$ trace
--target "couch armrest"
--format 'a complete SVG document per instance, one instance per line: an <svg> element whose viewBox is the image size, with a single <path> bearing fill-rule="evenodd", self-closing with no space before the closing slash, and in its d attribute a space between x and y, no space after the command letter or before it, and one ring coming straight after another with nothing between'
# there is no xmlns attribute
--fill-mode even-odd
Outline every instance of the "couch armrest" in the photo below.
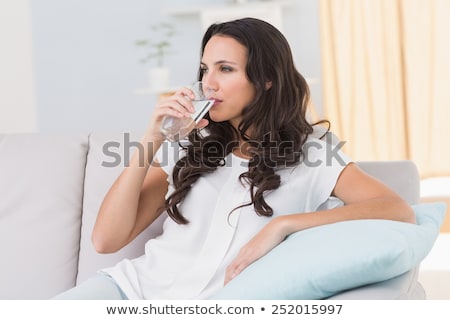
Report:
<svg viewBox="0 0 450 320"><path fill-rule="evenodd" d="M396 192L406 201L411 205L420 203L420 180L417 168L414 162L409 160L399 160L397 161L361 161L356 163L367 173L381 181Z"/></svg>
<svg viewBox="0 0 450 320"><path fill-rule="evenodd" d="M403 274L388 280L376 283L346 291L331 297L327 300L418 300L426 298L426 294L421 284L417 280L419 271L419 267L417 267Z"/></svg>

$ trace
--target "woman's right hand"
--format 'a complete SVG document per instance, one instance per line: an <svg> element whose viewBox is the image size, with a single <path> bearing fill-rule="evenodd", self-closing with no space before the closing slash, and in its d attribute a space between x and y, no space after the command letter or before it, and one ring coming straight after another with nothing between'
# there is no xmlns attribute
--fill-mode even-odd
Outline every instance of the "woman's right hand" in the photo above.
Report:
<svg viewBox="0 0 450 320"><path fill-rule="evenodd" d="M186 117L191 117L195 110L191 101L194 97L194 93L188 88L182 88L174 94L170 96L161 98L156 105L146 132L147 139L155 142L163 141L165 138L160 130L161 124L165 116L170 116L179 118ZM197 127L203 127L208 123L203 121Z"/></svg>

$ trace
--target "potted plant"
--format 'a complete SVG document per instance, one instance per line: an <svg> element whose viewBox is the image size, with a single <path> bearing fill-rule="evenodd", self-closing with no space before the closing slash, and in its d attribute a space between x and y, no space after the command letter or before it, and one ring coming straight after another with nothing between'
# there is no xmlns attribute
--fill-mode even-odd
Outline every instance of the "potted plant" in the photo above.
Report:
<svg viewBox="0 0 450 320"><path fill-rule="evenodd" d="M141 39L136 41L136 45L149 50L146 56L139 61L142 63L154 62L152 66L149 70L149 84L152 91L159 92L163 92L168 88L169 84L170 70L165 64L165 60L166 56L173 53L170 49L171 49L172 44L170 40L175 34L175 29L173 25L169 23L164 22L150 26L151 33L151 37L146 39Z"/></svg>

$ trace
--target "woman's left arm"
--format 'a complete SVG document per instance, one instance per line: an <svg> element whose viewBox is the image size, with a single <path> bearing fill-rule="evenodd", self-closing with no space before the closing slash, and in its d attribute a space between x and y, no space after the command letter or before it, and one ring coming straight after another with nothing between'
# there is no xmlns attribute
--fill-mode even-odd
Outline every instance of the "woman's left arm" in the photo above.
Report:
<svg viewBox="0 0 450 320"><path fill-rule="evenodd" d="M384 219L411 223L415 223L415 217L411 206L406 203L402 198L384 184L364 172L355 163L350 163L341 173L334 188L332 195L344 202L344 206L326 210L307 213L284 215L273 219L245 245L227 269L225 283L231 280L250 264L264 255L280 243L289 235L295 232L318 226L347 220L366 219Z"/></svg>

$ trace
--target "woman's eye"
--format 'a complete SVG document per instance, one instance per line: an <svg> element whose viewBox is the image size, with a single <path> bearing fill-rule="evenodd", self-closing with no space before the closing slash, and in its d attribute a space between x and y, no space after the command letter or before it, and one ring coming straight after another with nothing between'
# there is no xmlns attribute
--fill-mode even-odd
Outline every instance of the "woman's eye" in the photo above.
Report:
<svg viewBox="0 0 450 320"><path fill-rule="evenodd" d="M200 72L203 74L207 72L207 68L202 68L204 67L200 68Z"/></svg>
<svg viewBox="0 0 450 320"><path fill-rule="evenodd" d="M222 66L221 69L221 71L227 72L231 72L233 69L230 67L226 66Z"/></svg>

